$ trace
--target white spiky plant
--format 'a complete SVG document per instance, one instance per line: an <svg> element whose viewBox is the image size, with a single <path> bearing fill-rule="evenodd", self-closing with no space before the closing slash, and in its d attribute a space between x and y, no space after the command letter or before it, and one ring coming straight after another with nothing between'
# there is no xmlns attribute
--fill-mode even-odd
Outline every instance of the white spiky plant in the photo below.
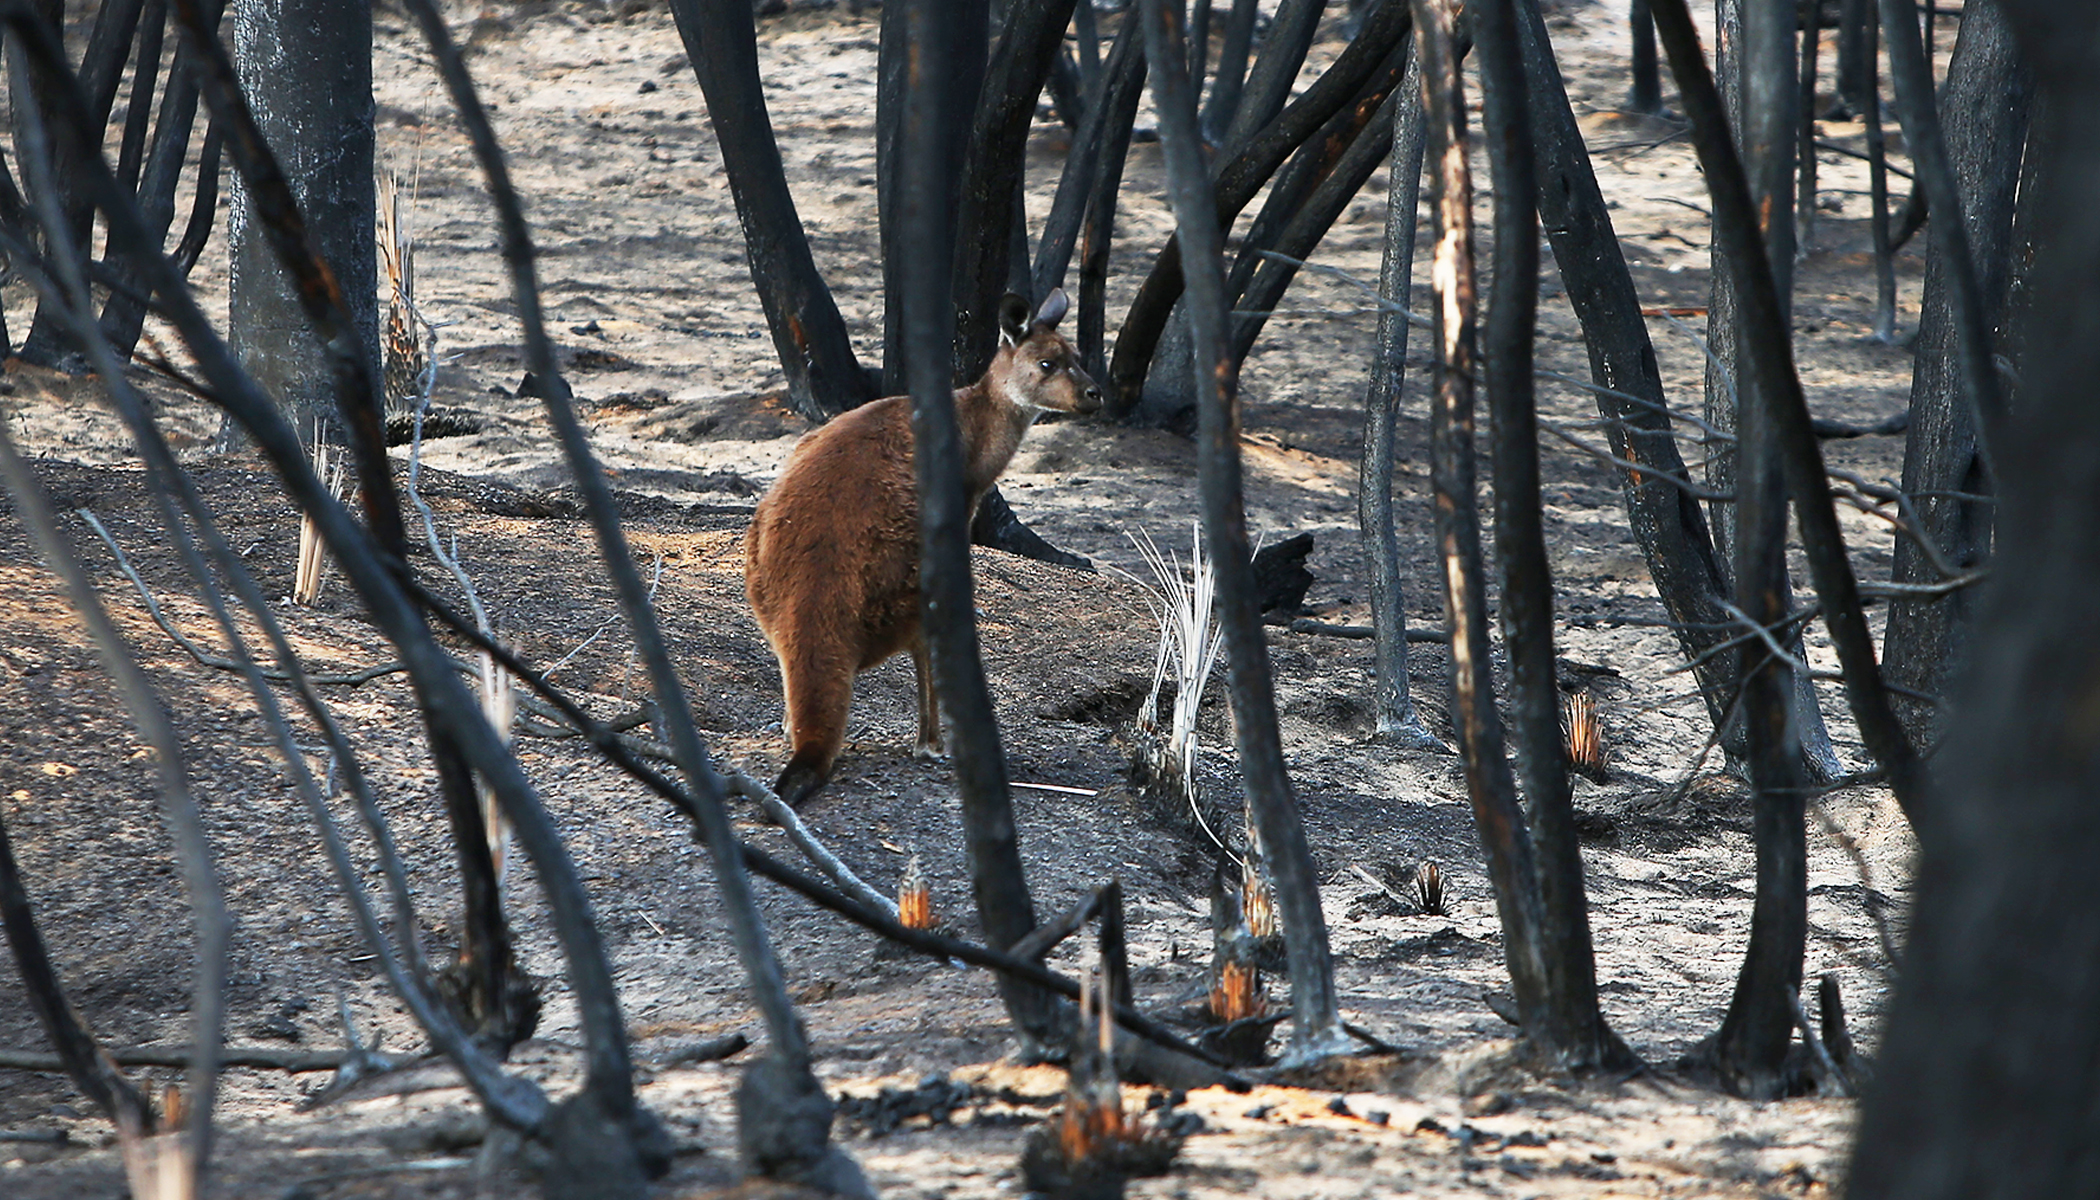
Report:
<svg viewBox="0 0 2100 1200"><path fill-rule="evenodd" d="M1218 659L1223 637L1214 614L1216 575L1205 553L1200 527L1192 523L1191 557L1186 575L1174 554L1161 551L1149 535L1141 532L1129 535L1154 576L1154 582L1137 580L1150 596L1161 629L1152 687L1139 713L1140 724L1164 740L1162 762L1202 823L1204 819L1196 802L1196 768L1199 750L1195 727L1205 687ZM1162 726L1159 710L1164 687L1170 675L1177 685L1171 712Z"/></svg>

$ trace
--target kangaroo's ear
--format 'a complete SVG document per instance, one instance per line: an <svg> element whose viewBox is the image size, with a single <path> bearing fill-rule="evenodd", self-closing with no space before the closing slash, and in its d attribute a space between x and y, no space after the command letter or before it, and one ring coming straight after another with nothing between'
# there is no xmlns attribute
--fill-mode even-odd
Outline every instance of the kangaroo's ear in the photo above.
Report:
<svg viewBox="0 0 2100 1200"><path fill-rule="evenodd" d="M1009 292L1001 299L999 312L1000 346L1014 346L1025 334L1029 319L1029 311L1027 301L1017 294Z"/></svg>
<svg viewBox="0 0 2100 1200"><path fill-rule="evenodd" d="M1034 326L1044 330L1054 329L1069 310L1069 299L1061 287L1052 290L1044 299L1034 318Z"/></svg>

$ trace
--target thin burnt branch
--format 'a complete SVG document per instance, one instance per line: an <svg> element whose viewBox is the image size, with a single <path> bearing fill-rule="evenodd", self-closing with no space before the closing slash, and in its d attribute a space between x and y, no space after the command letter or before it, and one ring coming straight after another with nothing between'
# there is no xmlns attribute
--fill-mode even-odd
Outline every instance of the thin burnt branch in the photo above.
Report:
<svg viewBox="0 0 2100 1200"><path fill-rule="evenodd" d="M122 1130L141 1136L154 1132L157 1117L149 1101L119 1070L120 1060L99 1045L67 998L36 921L4 821L0 817L0 927L4 927L28 1004L57 1053L33 1056L38 1063L50 1062L48 1069L62 1072ZM17 1065L0 1056L0 1067Z"/></svg>
<svg viewBox="0 0 2100 1200"><path fill-rule="evenodd" d="M410 7L429 42L482 165L497 210L504 251L519 308L528 366L541 378L545 408L573 472L606 567L655 692L664 731L677 754L690 791L700 799L700 820L742 965L789 1085L821 1094L811 1071L807 1037L793 1008L735 846L721 782L700 739L641 576L621 528L610 489L572 406L546 334L534 264L535 252L516 192L478 94L433 0L410 0ZM598 1066L605 1070L601 1101L612 1118L631 1121L643 1116L633 1097L623 1033L608 1030ZM797 1147L801 1169L817 1173L832 1161L820 1138L817 1144ZM602 982L605 1013L617 1020L617 1002L608 972ZM593 974L604 967L602 958L592 964Z"/></svg>
<svg viewBox="0 0 2100 1200"><path fill-rule="evenodd" d="M198 804L189 784L181 743L154 687L133 656L58 524L48 499L7 431L0 427L0 471L15 502L17 517L28 529L48 568L58 575L143 740L153 749L163 818L169 830L190 905L196 941L191 1001L192 1038L201 1052L188 1077L193 1106L187 1128L191 1188L195 1187L210 1157L218 1073L214 1052L222 1040L225 1010L224 985L231 924ZM84 251L74 244L51 177L54 168L45 116L31 99L21 117L22 163L45 238L62 270L76 271ZM25 78L33 59L51 94L65 95L76 90L63 67L63 53L49 30L19 10L0 10L9 27L6 49L9 74ZM76 156L107 172L98 154L88 154L76 142ZM85 282L74 274L73 291L84 297Z"/></svg>

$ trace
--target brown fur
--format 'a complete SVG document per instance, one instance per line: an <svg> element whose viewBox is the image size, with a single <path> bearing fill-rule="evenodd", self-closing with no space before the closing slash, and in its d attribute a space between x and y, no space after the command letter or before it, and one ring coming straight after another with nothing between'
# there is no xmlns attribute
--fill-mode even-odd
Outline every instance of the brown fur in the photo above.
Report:
<svg viewBox="0 0 2100 1200"><path fill-rule="evenodd" d="M781 668L792 755L775 788L789 804L799 804L826 782L843 743L855 676L904 650L913 653L920 693L918 753L939 754L942 739L927 650L920 630L919 517L908 397L891 397L849 411L808 435L793 449L778 480L758 505L746 541L746 594ZM982 379L954 393L971 511L1006 468L1038 410L1087 413L1099 408L1101 394L1055 326L1068 306L1061 291L1054 291L1031 322L1025 302L1010 295L1002 306L1002 344Z"/></svg>

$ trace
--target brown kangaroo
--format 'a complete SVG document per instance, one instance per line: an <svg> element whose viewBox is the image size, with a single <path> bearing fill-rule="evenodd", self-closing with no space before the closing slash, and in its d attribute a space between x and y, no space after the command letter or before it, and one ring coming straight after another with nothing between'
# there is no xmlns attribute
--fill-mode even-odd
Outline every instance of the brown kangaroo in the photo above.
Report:
<svg viewBox="0 0 2100 1200"><path fill-rule="evenodd" d="M792 754L774 789L789 805L799 805L826 783L842 746L855 676L906 649L913 654L919 693L919 756L939 755L943 741L926 642L922 636L919 587L920 535L909 396L874 401L835 418L798 442L774 485L758 504L746 540L746 594L781 668ZM1042 410L1092 414L1101 406L1101 391L1080 366L1072 345L1055 330L1070 305L1059 288L1047 296L1031 321L1026 300L1009 293L1001 303L999 350L981 379L954 392L971 511L1004 471L1028 428Z"/></svg>

